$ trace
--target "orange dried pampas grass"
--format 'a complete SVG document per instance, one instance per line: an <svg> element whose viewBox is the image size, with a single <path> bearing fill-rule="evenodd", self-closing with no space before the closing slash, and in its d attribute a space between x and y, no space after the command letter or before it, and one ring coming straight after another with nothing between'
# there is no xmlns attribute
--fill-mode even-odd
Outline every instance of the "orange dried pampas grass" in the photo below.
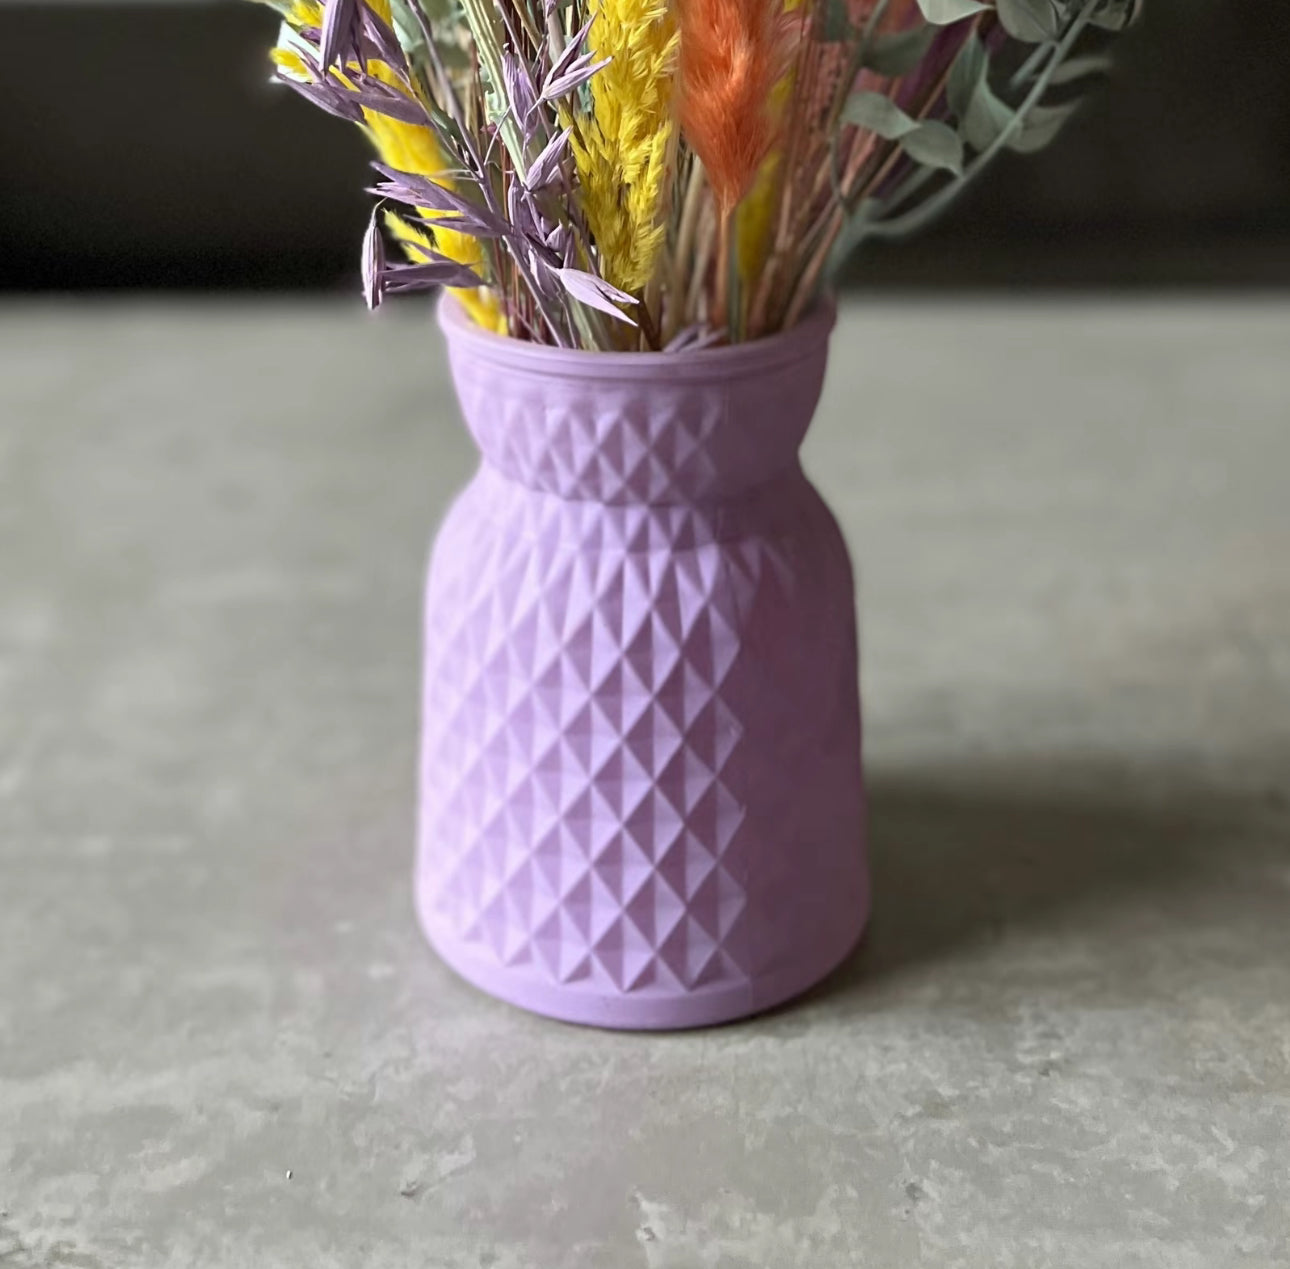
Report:
<svg viewBox="0 0 1290 1269"><path fill-rule="evenodd" d="M750 188L764 159L775 144L780 125L771 100L773 89L786 70L792 55L790 37L794 28L785 15L783 0L677 0L675 11L680 37L678 71L678 115L683 135L704 166L721 218L725 222Z"/></svg>

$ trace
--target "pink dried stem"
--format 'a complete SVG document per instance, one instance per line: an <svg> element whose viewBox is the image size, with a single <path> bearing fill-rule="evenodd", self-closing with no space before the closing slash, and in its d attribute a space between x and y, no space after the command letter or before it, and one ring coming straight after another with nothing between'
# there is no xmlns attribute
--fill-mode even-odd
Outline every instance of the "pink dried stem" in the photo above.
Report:
<svg viewBox="0 0 1290 1269"><path fill-rule="evenodd" d="M898 145L887 146L872 175L862 177L865 167L877 156L870 146L871 138L861 135L849 161L844 187L846 206L839 206L831 196L821 215L807 231L803 240L816 243L791 297L785 313L784 324L790 325L799 318L814 295L834 243L844 223L847 209L869 190L879 188L901 160L903 153ZM943 96L952 68L952 63L942 73L916 108L909 111L915 118L924 119ZM817 179L816 192L827 177L822 173ZM973 26L974 32L981 22L978 18Z"/></svg>

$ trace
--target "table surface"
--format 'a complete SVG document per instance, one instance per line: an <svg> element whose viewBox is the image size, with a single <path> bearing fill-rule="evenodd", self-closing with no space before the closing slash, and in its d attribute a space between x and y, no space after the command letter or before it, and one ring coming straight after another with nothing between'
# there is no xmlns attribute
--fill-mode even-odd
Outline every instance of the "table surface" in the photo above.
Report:
<svg viewBox="0 0 1290 1269"><path fill-rule="evenodd" d="M417 933L410 902L419 584L428 531L472 466L425 309L408 305L371 320L350 302L13 303L0 308L0 1261L5 1267L315 1269L830 1269L834 1266L1119 1269L1290 1266L1290 302L879 303L846 307L808 460L860 563L876 917L860 954L806 1001L744 1025L675 1036L605 1034L534 1019L472 991L435 960Z"/></svg>

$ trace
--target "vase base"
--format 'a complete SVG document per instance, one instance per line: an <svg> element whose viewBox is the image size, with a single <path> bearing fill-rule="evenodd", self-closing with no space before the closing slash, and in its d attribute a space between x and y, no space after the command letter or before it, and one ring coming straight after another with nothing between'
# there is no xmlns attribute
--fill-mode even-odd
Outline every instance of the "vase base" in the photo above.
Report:
<svg viewBox="0 0 1290 1269"><path fill-rule="evenodd" d="M833 940L820 942L813 955L783 969L748 982L683 992L645 989L623 993L608 993L542 981L518 969L500 966L456 939L442 937L418 902L418 917L423 931L435 952L458 976L489 995L530 1012L565 1022L614 1030L645 1031L685 1030L728 1023L763 1013L806 993L840 967L857 947L868 925L869 899L867 892L852 921Z"/></svg>

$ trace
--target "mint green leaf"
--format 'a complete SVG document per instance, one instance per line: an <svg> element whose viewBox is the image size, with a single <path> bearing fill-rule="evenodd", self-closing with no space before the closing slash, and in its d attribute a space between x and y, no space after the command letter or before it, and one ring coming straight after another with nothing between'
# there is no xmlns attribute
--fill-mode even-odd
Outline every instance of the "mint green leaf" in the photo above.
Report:
<svg viewBox="0 0 1290 1269"><path fill-rule="evenodd" d="M929 23L939 26L948 25L985 11L988 6L976 0L918 0L919 7L924 17Z"/></svg>
<svg viewBox="0 0 1290 1269"><path fill-rule="evenodd" d="M1093 26L1106 30L1121 31L1134 22L1139 16L1142 6L1142 0L1107 0L1106 4L1095 13L1090 20Z"/></svg>
<svg viewBox="0 0 1290 1269"><path fill-rule="evenodd" d="M967 142L978 152L987 149L1009 124L1015 112L995 94L989 83L989 58L984 46L974 32L965 43L954 63L947 84L947 97L952 111Z"/></svg>
<svg viewBox="0 0 1290 1269"><path fill-rule="evenodd" d="M1051 0L997 0L997 10L1000 21L1006 31L1017 40L1032 44L1041 44L1057 38L1059 31L1057 15Z"/></svg>
<svg viewBox="0 0 1290 1269"><path fill-rule="evenodd" d="M847 0L826 0L824 12L823 35L825 42L838 43L847 40L854 29Z"/></svg>
<svg viewBox="0 0 1290 1269"><path fill-rule="evenodd" d="M863 67L885 77L897 77L913 71L923 60L937 33L936 28L925 24L909 30L877 36L864 52L862 63Z"/></svg>
<svg viewBox="0 0 1290 1269"><path fill-rule="evenodd" d="M1110 56L1094 54L1070 59L1065 62L1054 71L1050 82L1054 85L1068 84L1089 76L1110 74L1114 66L1114 60Z"/></svg>
<svg viewBox="0 0 1290 1269"><path fill-rule="evenodd" d="M988 61L984 46L974 32L963 45L953 64L947 85L947 98L953 115L960 120L964 119L978 87L988 68Z"/></svg>
<svg viewBox="0 0 1290 1269"><path fill-rule="evenodd" d="M878 92L862 92L852 95L846 104L842 116L845 121L872 132L886 139L896 140L904 136L918 126L916 122L888 98Z"/></svg>
<svg viewBox="0 0 1290 1269"><path fill-rule="evenodd" d="M1020 153L1029 154L1043 149L1055 139L1062 127L1078 108L1078 101L1050 107L1037 106L1026 115L1021 127L1008 143L1009 148Z"/></svg>
<svg viewBox="0 0 1290 1269"><path fill-rule="evenodd" d="M938 121L926 121L901 139L900 145L910 157L923 166L948 171L956 175L963 175L964 145L962 140L952 128Z"/></svg>
<svg viewBox="0 0 1290 1269"><path fill-rule="evenodd" d="M962 130L969 144L978 151L986 150L1000 135L1011 122L1016 112L996 95L990 85L987 77L983 76L979 82L962 122Z"/></svg>
<svg viewBox="0 0 1290 1269"><path fill-rule="evenodd" d="M925 166L961 174L964 154L962 141L953 129L937 121L922 122L912 118L887 98L877 92L863 92L851 96L843 112L844 120L888 140L897 141L910 158Z"/></svg>

